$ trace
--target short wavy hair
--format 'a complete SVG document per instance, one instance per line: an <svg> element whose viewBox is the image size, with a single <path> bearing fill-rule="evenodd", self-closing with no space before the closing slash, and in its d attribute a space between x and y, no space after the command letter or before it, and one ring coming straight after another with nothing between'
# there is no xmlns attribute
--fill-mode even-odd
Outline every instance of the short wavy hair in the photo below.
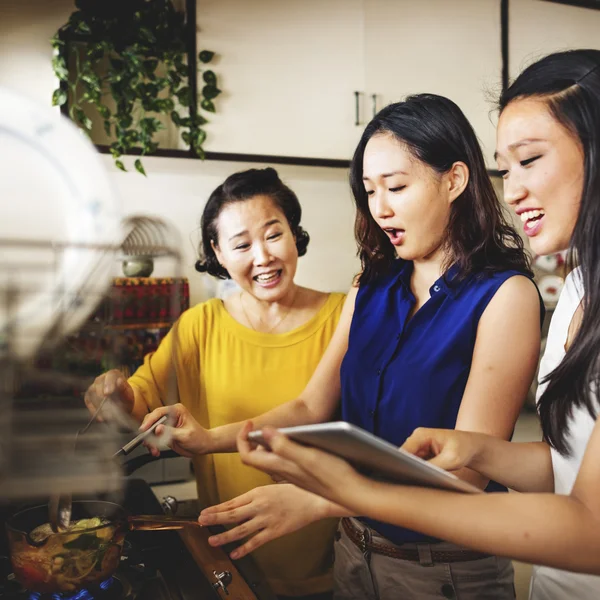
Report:
<svg viewBox="0 0 600 600"><path fill-rule="evenodd" d="M202 273L206 272L220 279L230 279L229 273L218 261L212 245L218 246L218 239L217 220L224 207L232 203L245 201L260 195L269 196L284 214L296 241L296 245L299 258L306 253L310 238L307 232L300 226L302 211L300 203L295 193L282 182L276 170L270 167L263 169L252 169L236 173L230 176L212 192L207 202L202 215L200 225L202 238L199 249L199 259L195 265L196 270Z"/></svg>

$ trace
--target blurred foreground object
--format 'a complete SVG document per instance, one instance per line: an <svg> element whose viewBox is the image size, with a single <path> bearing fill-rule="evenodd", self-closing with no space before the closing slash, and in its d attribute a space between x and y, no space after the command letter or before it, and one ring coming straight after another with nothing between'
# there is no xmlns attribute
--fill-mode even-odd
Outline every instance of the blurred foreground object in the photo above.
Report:
<svg viewBox="0 0 600 600"><path fill-rule="evenodd" d="M88 492L116 490L120 484L120 467L110 458L115 432L106 425L92 429L79 439L76 457L74 451L74 435L87 421L87 412L74 393L56 396L52 393L58 389L76 390L84 386L75 376L37 367L36 358L55 349L84 324L110 286L111 275L124 234L121 224L121 207L94 147L78 129L54 110L42 107L5 89L0 89L0 493L0 498L43 498L56 491ZM44 390L30 395L28 389Z"/></svg>

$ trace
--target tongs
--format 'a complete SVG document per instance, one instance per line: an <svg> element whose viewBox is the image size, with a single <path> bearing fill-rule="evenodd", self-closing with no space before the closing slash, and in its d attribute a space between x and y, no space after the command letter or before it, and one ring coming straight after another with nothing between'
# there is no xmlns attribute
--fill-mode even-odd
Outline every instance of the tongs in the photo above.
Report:
<svg viewBox="0 0 600 600"><path fill-rule="evenodd" d="M144 442L146 438L153 434L157 426L166 422L169 416L165 415L160 418L147 430L139 434L135 437L129 442L119 449L113 456L114 458L127 455Z"/></svg>
<svg viewBox="0 0 600 600"><path fill-rule="evenodd" d="M64 494L55 494L50 497L48 505L49 515L49 522L54 533L67 531L70 525L72 510L72 496L69 492ZM153 434L157 426L167 421L169 416L165 415L159 419L147 430L135 436L132 440L120 448L112 457L116 458L127 455L144 442L146 438ZM75 450L79 436L85 433L94 422L108 397L109 396L105 396L100 403L90 419L84 427L77 432L75 439L74 451Z"/></svg>

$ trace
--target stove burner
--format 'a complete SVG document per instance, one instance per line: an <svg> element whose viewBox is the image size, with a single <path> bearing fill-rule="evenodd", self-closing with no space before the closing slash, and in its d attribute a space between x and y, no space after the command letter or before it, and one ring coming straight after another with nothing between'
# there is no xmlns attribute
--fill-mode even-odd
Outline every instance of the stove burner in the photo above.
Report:
<svg viewBox="0 0 600 600"><path fill-rule="evenodd" d="M106 590L112 586L115 582L115 579L112 577L100 583L99 586L101 589Z"/></svg>
<svg viewBox="0 0 600 600"><path fill-rule="evenodd" d="M123 592L124 587L119 579L115 577L111 577L100 583L98 587L93 589L83 589L76 592L70 593L43 594L35 592L30 592L26 600L103 600L116 599L124 597Z"/></svg>
<svg viewBox="0 0 600 600"><path fill-rule="evenodd" d="M6 596L0 592L0 597L15 598L15 600L113 600L129 597L131 587L124 583L117 577L111 577L101 583L97 587L79 590L78 592L54 594L41 594L37 592L29 592L20 587L14 580L15 587L10 591L5 589Z"/></svg>

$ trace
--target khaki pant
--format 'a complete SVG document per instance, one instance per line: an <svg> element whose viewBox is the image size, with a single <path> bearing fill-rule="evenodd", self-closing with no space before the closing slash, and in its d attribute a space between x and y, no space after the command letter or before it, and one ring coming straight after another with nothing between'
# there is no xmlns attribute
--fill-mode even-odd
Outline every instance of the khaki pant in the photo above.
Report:
<svg viewBox="0 0 600 600"><path fill-rule="evenodd" d="M468 600L514 600L515 596L513 567L510 560L494 556L477 560L448 563L431 563L431 550L447 551L460 550L459 546L445 542L433 544L403 544L402 548L418 549L421 562L397 559L374 553L364 555L356 545L349 539L340 523L336 537L334 572L334 600L441 600L445 599ZM369 532L373 541L394 546L386 539L370 528ZM365 530L367 526L355 519L351 520L358 530Z"/></svg>

